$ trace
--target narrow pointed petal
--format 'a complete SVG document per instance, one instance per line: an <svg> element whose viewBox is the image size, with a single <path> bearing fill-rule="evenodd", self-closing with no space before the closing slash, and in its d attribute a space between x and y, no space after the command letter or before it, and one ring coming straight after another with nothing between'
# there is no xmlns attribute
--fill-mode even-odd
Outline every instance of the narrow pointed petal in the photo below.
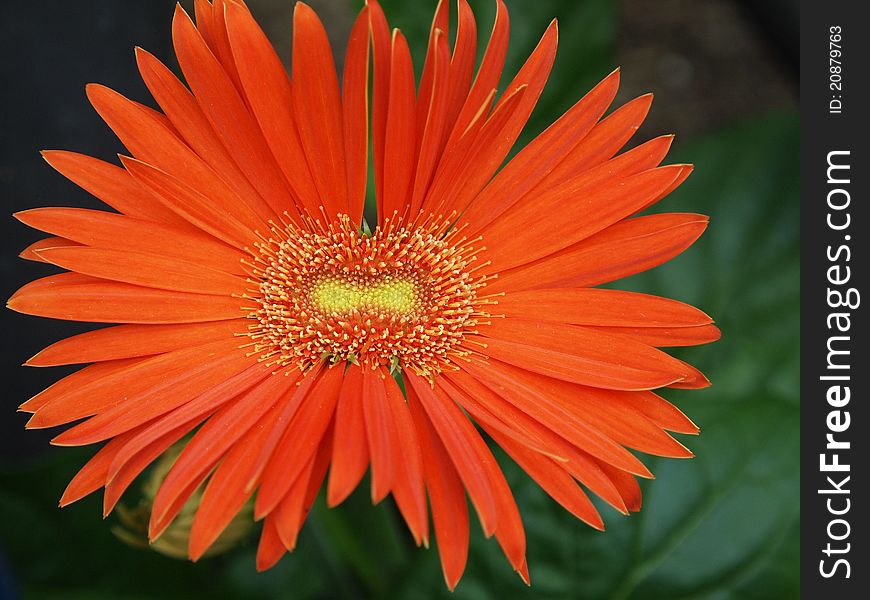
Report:
<svg viewBox="0 0 870 600"><path fill-rule="evenodd" d="M384 215L383 201L384 189L385 147L391 76L391 33L385 16L377 0L368 0L366 4L369 12L369 25L372 45L373 71L372 104L372 138L374 179L377 211L378 215Z"/></svg>
<svg viewBox="0 0 870 600"><path fill-rule="evenodd" d="M454 371L447 378L455 385L453 398L471 413L475 400L488 410L492 418L480 420L487 429L498 431L532 450L557 460L568 473L620 512L627 514L627 510L618 492L600 466L599 462L587 452L578 448L574 443L583 443L591 440L592 453L598 443L613 444L600 436L591 437L592 432L573 415L550 400L542 404L529 404L522 394L490 382L481 382L462 371ZM550 417L553 413L560 415L557 422ZM497 418L501 419L501 426L493 421ZM577 435L578 430L589 433Z"/></svg>
<svg viewBox="0 0 870 600"><path fill-rule="evenodd" d="M186 231L175 226L168 226L107 212L73 208L53 207L26 210L15 213L15 218L33 228L67 238L79 244L98 248L174 257L182 257L187 261L236 275L248 275L242 261L248 254L235 249L196 229Z"/></svg>
<svg viewBox="0 0 870 600"><path fill-rule="evenodd" d="M369 100L369 22L368 9L364 8L358 15L351 31L345 59L342 88L343 130L347 175L347 192L349 213L354 223L360 223L362 216L366 198L368 170Z"/></svg>
<svg viewBox="0 0 870 600"><path fill-rule="evenodd" d="M487 258L493 261L492 271L500 271L534 261L570 246L633 214L670 185L679 173L679 167L662 167L627 177L613 177L602 185L569 184L537 199L534 210L529 205L510 212L482 232L487 240ZM566 202L566 198L582 198L581 202ZM552 205L558 205L561 209L550 213ZM528 226L518 228L520 222ZM540 235L546 229L547 235Z"/></svg>
<svg viewBox="0 0 870 600"><path fill-rule="evenodd" d="M132 365L143 361L145 359L133 358L108 361L87 366L67 376L53 384L27 401L21 404L18 410L22 412L35 413L50 403L81 387L89 385L103 378L125 370Z"/></svg>
<svg viewBox="0 0 870 600"><path fill-rule="evenodd" d="M304 399L286 429L263 472L261 485L255 502L255 518L260 518L272 511L284 495L291 484L298 478L308 462L315 454L333 418L343 375L341 367L332 367L325 370L309 393Z"/></svg>
<svg viewBox="0 0 870 600"><path fill-rule="evenodd" d="M183 73L208 121L221 138L250 182L272 209L273 214L278 215L294 208L294 203L284 179L259 128L247 109L232 80L207 46L189 17L178 5L173 20L173 44ZM225 40L227 34L223 26L223 15L221 10L220 22L221 36ZM229 43L225 41L221 46L226 54L230 54ZM233 57L227 56L226 61L231 63Z"/></svg>
<svg viewBox="0 0 870 600"><path fill-rule="evenodd" d="M40 255L41 251L47 249L58 248L81 247L81 244L64 238L55 236L43 239L33 243L20 252L18 256L22 259L49 264L51 263Z"/></svg>
<svg viewBox="0 0 870 600"><path fill-rule="evenodd" d="M194 96L175 75L172 71L152 55L141 48L136 48L137 63L144 82L153 96L183 139L239 196L245 199L264 221L274 218L275 213L246 177L200 107Z"/></svg>
<svg viewBox="0 0 870 600"><path fill-rule="evenodd" d="M364 474L369 462L369 452L365 426L363 402L363 377L362 370L359 366L351 364L348 368L342 384L335 415L335 437L341 443L334 444L327 491L327 502L329 506L335 506L343 502L358 485Z"/></svg>
<svg viewBox="0 0 870 600"><path fill-rule="evenodd" d="M371 494L373 503L380 502L389 492L393 484L397 452L401 452L398 446L397 432L383 378L384 374L380 371L367 371L363 372L362 383L363 391L362 395L364 419L372 465L372 485Z"/></svg>
<svg viewBox="0 0 870 600"><path fill-rule="evenodd" d="M260 572L267 570L273 567L287 551L282 542L279 535L275 516L268 516L265 521L258 546L256 557L256 569Z"/></svg>
<svg viewBox="0 0 870 600"><path fill-rule="evenodd" d="M524 148L499 172L474 201L463 218L473 224L469 234L495 220L547 176L554 168L590 131L613 100L619 85L619 70L607 77L547 129Z"/></svg>
<svg viewBox="0 0 870 600"><path fill-rule="evenodd" d="M487 292L496 293L507 290L518 290L557 287L593 286L623 278L655 267L675 257L694 243L706 229L709 219L703 215L671 213L633 218L618 223L559 253L519 268L500 273L499 278L487 286Z"/></svg>
<svg viewBox="0 0 870 600"><path fill-rule="evenodd" d="M74 273L66 273L39 279L19 289L6 303L9 308L22 313L60 319L102 323L187 323L234 319L244 315L240 300L232 297L166 291L92 278L81 279L81 275Z"/></svg>
<svg viewBox="0 0 870 600"><path fill-rule="evenodd" d="M303 149L293 111L292 86L283 64L262 30L245 7L232 1L227 7L227 31L246 100L299 206L316 215L320 201L311 170L317 165L309 165Z"/></svg>
<svg viewBox="0 0 870 600"><path fill-rule="evenodd" d="M257 458L269 432L274 425L279 414L280 404L276 403L273 407L265 412L256 424L252 427L232 446L211 476L205 489L190 530L189 553L191 559L197 561L214 542L242 508L252 495L251 491L245 491L248 473L253 462Z"/></svg>
<svg viewBox="0 0 870 600"><path fill-rule="evenodd" d="M501 77L507 51L509 38L509 15L503 0L496 0L496 16L486 49L478 71L468 95L460 111L447 142L448 148L463 134L474 119L480 107L493 90L497 88Z"/></svg>
<svg viewBox="0 0 870 600"><path fill-rule="evenodd" d="M451 591L455 588L464 571L467 562L469 539L469 529L468 510L462 481L449 455L421 405L413 387L409 386L407 390L408 402L420 443L426 481L426 486L431 507L435 534L445 582Z"/></svg>
<svg viewBox="0 0 870 600"><path fill-rule="evenodd" d="M409 49L404 37L398 30L394 30L392 39L389 96L389 109L386 121L384 149L383 204L383 211L379 216L380 222L392 217L394 211L403 214L407 205L415 168L415 153L410 150L415 147L417 135L414 112L415 108L414 73Z"/></svg>
<svg viewBox="0 0 870 600"><path fill-rule="evenodd" d="M208 343L247 332L248 322L244 319L188 324L150 325L124 325L99 329L61 340L44 349L26 362L27 366L42 367L100 362L120 359L150 356Z"/></svg>
<svg viewBox="0 0 870 600"><path fill-rule="evenodd" d="M178 426L139 449L136 453L131 455L117 469L115 466L121 453L125 451L141 434L137 435L134 439L127 443L112 463L106 484L103 502L103 517L108 516L112 511L124 493L140 474L171 447L201 423L203 419L199 419ZM145 426L146 430L151 426Z"/></svg>
<svg viewBox="0 0 870 600"><path fill-rule="evenodd" d="M628 390L642 390L663 387L688 377L689 373L679 361L656 349L623 337L607 335L586 327L515 319L495 320L481 332L486 336L485 354L528 370L573 382L607 389Z"/></svg>
<svg viewBox="0 0 870 600"><path fill-rule="evenodd" d="M392 489L395 500L417 544L428 545L429 534L428 509L425 492L425 482L423 468L423 459L417 432L409 408L400 388L392 377L387 377L385 383L387 395L396 429L398 453L395 458L395 465Z"/></svg>
<svg viewBox="0 0 870 600"><path fill-rule="evenodd" d="M40 255L49 262L65 269L103 279L122 282L151 288L182 292L240 297L249 286L245 279L181 259L109 249L76 247L61 248L48 248L41 251Z"/></svg>
<svg viewBox="0 0 870 600"><path fill-rule="evenodd" d="M695 435L701 430L694 423L675 406L653 392L647 392L632 396L632 406L663 429L674 432Z"/></svg>
<svg viewBox="0 0 870 600"><path fill-rule="evenodd" d="M65 177L121 213L140 219L169 224L188 230L192 228L185 220L167 208L149 193L141 188L124 169L92 157L72 152L55 150L51 151L42 151L43 158L55 169Z"/></svg>
<svg viewBox="0 0 870 600"><path fill-rule="evenodd" d="M326 33L317 15L305 3L297 2L294 11L294 25L292 67L294 85L303 93L293 93L293 107L303 147L310 164L316 165L312 173L328 216L348 212L346 163L344 153L343 124L341 98L335 66Z"/></svg>
<svg viewBox="0 0 870 600"><path fill-rule="evenodd" d="M437 388L433 390L428 381L408 372L406 378L413 388L434 428L450 456L480 518L484 533L488 536L495 532L499 524L499 516L496 499L489 481L486 464L494 460L473 425L454 403L444 396Z"/></svg>
<svg viewBox="0 0 870 600"><path fill-rule="evenodd" d="M228 198L229 204L222 206L211 193L205 194L189 186L169 173L161 170L147 163L130 158L121 157L122 163L138 182L148 189L168 207L194 225L224 242L244 251L257 237L256 232L268 232L271 228L254 213L242 209L242 204Z"/></svg>
<svg viewBox="0 0 870 600"><path fill-rule="evenodd" d="M562 466L548 457L540 455L521 445L497 432L488 431L493 438L529 476L533 479L557 502L576 517L598 530L604 530L604 523L595 507L580 487Z"/></svg>
<svg viewBox="0 0 870 600"><path fill-rule="evenodd" d="M470 363L464 366L464 370L501 396L509 400L512 404L562 437L571 441L584 451L601 460L633 473L646 477L650 476L649 472L637 458L620 445L582 421L539 388L537 375L490 359L483 364L472 358Z"/></svg>
<svg viewBox="0 0 870 600"><path fill-rule="evenodd" d="M168 524L173 517L172 512L193 484L208 473L211 469L247 431L284 396L293 384L293 379L274 374L219 410L194 436L182 452L165 478L154 499L151 518L152 526L161 523ZM159 527L151 527L152 535L159 535Z"/></svg>
<svg viewBox="0 0 870 600"><path fill-rule="evenodd" d="M126 463L142 452L146 448L180 428L193 428L215 413L217 409L259 384L272 375L272 371L259 363L226 380L223 384L211 389L192 400L148 424L141 432L129 441L117 454L111 465L109 474L110 480L125 467Z"/></svg>
<svg viewBox="0 0 870 600"><path fill-rule="evenodd" d="M117 453L126 443L132 437L136 434L137 430L131 431L112 439L99 450L78 472L65 489L59 503L61 507L68 505L92 493L105 485L111 463Z"/></svg>
<svg viewBox="0 0 870 600"><path fill-rule="evenodd" d="M52 440L54 445L86 445L107 439L175 409L251 366L257 360L239 351L235 340L216 342L147 359L110 379L106 379L92 386L91 395L85 396L84 392L69 395L46 407L40 412L51 412L43 418L50 423L65 422L92 414L97 415L67 430Z"/></svg>
<svg viewBox="0 0 870 600"><path fill-rule="evenodd" d="M687 328L703 326L712 324L712 319L697 308L675 300L634 292L606 289L582 288L549 288L524 291L510 292L499 298L496 313L511 317L522 317L529 314L532 306L535 319L581 325L618 327L657 328Z"/></svg>
<svg viewBox="0 0 870 600"><path fill-rule="evenodd" d="M210 206L219 206L225 214L241 221L252 229L256 229L263 221L249 205L229 188L220 176L203 161L161 121L121 95L103 86L92 84L86 88L88 97L97 111L137 160L171 176L198 193L207 195L211 202ZM145 187L147 191L165 205L165 200L158 191Z"/></svg>

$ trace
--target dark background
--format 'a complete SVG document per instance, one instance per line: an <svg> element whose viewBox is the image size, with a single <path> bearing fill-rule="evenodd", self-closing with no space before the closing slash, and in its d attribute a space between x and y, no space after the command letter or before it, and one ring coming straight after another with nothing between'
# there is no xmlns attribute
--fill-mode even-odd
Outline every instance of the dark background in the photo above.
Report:
<svg viewBox="0 0 870 600"><path fill-rule="evenodd" d="M698 305L717 319L724 333L721 343L679 353L702 368L715 383L708 391L669 395L702 429L701 437L682 439L697 455L692 461L647 460L658 479L645 483L645 510L629 519L603 508L608 533L600 534L575 521L514 467L505 466L527 527L532 588L528 591L511 571L493 540L484 540L473 524L470 564L454 598L798 598L799 501L798 496L798 229L797 6L789 1L739 3L731 0L538 0L510 2L512 31L507 73L514 73L554 15L560 19L560 49L551 81L527 129L527 141L616 66L623 66L619 103L649 90L657 94L652 113L634 143L662 133L678 133L672 161L696 163L696 173L657 209L711 214L711 228L698 244L670 264L620 283L621 287L666 295ZM38 319L2 312L3 399L0 408L0 597L65 598L288 598L377 597L425 598L446 596L435 550L415 550L391 506L370 507L364 490L333 512L318 503L301 537L299 549L266 574L254 573L254 540L225 555L194 565L123 545L109 531L116 518L102 522L96 495L60 511L55 504L68 480L93 450L51 448L53 432L23 431L25 416L14 412L19 404L67 372L62 369L23 369L17 365L49 343L87 328L83 325ZM2 86L0 178L5 213L43 205L98 206L96 201L54 172L38 156L39 149L69 149L109 159L123 149L85 100L84 83L102 82L140 101L149 101L136 72L132 48L139 44L173 65L169 33L173 3L154 0L5 1L0 8L0 79ZM7 298L18 287L52 269L15 258L19 251L40 237L10 217L0 218L2 293ZM435 2L383 1L391 25L403 28L420 63ZM290 45L291 6L288 0L250 0L249 4L285 59ZM339 57L358 4L349 0L311 1L328 28ZM481 36L488 35L493 15L491 1L472 1Z"/></svg>

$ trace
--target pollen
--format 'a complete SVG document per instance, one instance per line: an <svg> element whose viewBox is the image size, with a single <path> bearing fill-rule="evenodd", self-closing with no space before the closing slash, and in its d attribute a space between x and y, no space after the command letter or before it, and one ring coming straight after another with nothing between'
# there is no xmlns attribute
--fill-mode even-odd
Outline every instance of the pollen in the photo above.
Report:
<svg viewBox="0 0 870 600"><path fill-rule="evenodd" d="M477 257L473 241L461 236L462 227L452 227L452 221L432 217L406 222L396 216L371 233L363 232L345 214L328 224L309 218L301 224L286 224L273 229L271 238L257 245L259 255L252 265L254 276L248 298L256 303L249 315L251 345L262 361L281 366L294 364L304 371L324 361L333 364L350 361L371 368L407 368L420 375L431 376L474 351L470 337L477 335L476 326L489 316L485 310L490 303L481 293L487 277L475 275Z"/></svg>
<svg viewBox="0 0 870 600"><path fill-rule="evenodd" d="M314 300L323 311L347 314L353 310L364 311L379 310L396 313L407 313L413 310L417 303L417 294L414 282L406 280L391 280L369 285L364 279L350 277L350 281L340 280L324 280L314 288Z"/></svg>

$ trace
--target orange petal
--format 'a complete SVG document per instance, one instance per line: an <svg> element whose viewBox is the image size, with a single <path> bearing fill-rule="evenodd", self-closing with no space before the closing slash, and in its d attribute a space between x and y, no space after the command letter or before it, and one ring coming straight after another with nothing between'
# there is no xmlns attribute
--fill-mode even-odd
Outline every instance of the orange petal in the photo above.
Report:
<svg viewBox="0 0 870 600"><path fill-rule="evenodd" d="M490 176L485 173L499 165L502 159L495 154L507 134L505 132L512 124L528 88L524 86L519 88L497 106L490 117L484 121L482 111L480 121L473 121L466 135L460 138L454 148L448 150L437 171L424 203L424 208L431 212L448 214L453 210L460 212Z"/></svg>
<svg viewBox="0 0 870 600"><path fill-rule="evenodd" d="M62 507L72 503L90 494L105 485L110 465L115 456L128 440L136 434L139 430L132 430L111 440L98 451L78 472L65 489L59 504Z"/></svg>
<svg viewBox="0 0 870 600"><path fill-rule="evenodd" d="M520 408L533 406L524 404L524 399L515 395L508 389L491 382L484 384L463 371L453 371L446 378L457 386L452 389L452 397L470 412L475 409L474 402L478 402L487 412L480 421L489 431L493 429L530 449L555 459L571 475L617 510L627 515L627 510L611 481L602 470L598 461L589 454L575 446L578 440L586 440L586 434L578 436L570 433L576 426L585 431L586 425L575 423L575 416L552 402L525 412ZM553 421L547 417L554 412L559 413L572 425L565 427L550 428Z"/></svg>
<svg viewBox="0 0 870 600"><path fill-rule="evenodd" d="M99 278L164 290L240 297L249 286L245 279L181 259L109 249L80 247L45 248L40 255L54 265L73 271Z"/></svg>
<svg viewBox="0 0 870 600"><path fill-rule="evenodd" d="M670 347L693 346L709 343L720 339L722 333L714 324L696 326L671 328L659 327L594 327L595 330L604 333L624 336L651 346L660 347Z"/></svg>
<svg viewBox="0 0 870 600"><path fill-rule="evenodd" d="M329 463L329 458L332 448L332 436L331 431L327 431L322 440L315 455L304 470L296 480L287 495L276 509L278 518L279 534L286 548L292 551L295 547L299 532L322 485Z"/></svg>
<svg viewBox="0 0 870 600"><path fill-rule="evenodd" d="M318 195L302 145L294 118L293 111L291 82L280 59L265 34L244 6L231 2L227 7L227 31L246 100L273 155L300 206L315 214L320 203Z"/></svg>
<svg viewBox="0 0 870 600"><path fill-rule="evenodd" d="M487 292L496 293L507 290L517 290L552 287L592 286L623 278L652 268L666 262L686 249L696 241L707 227L709 219L703 215L671 213L629 219L618 223L583 241L554 255L503 273L487 286Z"/></svg>
<svg viewBox="0 0 870 600"><path fill-rule="evenodd" d="M551 398L578 421L583 423L619 444L653 455L681 458L691 457L692 453L649 420L639 411L632 406L632 400L636 392L626 392L607 390L573 384L551 378L531 375L528 379L543 394Z"/></svg>
<svg viewBox="0 0 870 600"><path fill-rule="evenodd" d="M227 72L207 46L191 20L181 7L177 5L173 21L172 32L174 48L182 71L188 84L191 88L202 111L232 155L239 167L272 210L273 215L281 215L286 211L293 211L295 205L285 180L256 122L249 112ZM227 63L233 64L224 26L222 9L215 30L221 32L211 37L222 40L221 47Z"/></svg>
<svg viewBox="0 0 870 600"><path fill-rule="evenodd" d="M452 460L420 404L413 386L406 386L408 402L420 443L427 488L432 514L435 533L445 581L449 589L453 590L461 577L466 565L468 552L469 534L468 510L462 482Z"/></svg>
<svg viewBox="0 0 870 600"><path fill-rule="evenodd" d="M188 324L148 325L124 325L99 329L61 340L44 349L26 362L27 366L41 367L109 361L119 359L149 356L200 345L246 332L248 324L246 319Z"/></svg>
<svg viewBox="0 0 870 600"><path fill-rule="evenodd" d="M390 491L394 478L396 456L402 451L398 446L398 435L384 383L382 371L372 371L367 369L362 374L362 397L364 420L372 466L372 483L371 494L373 503L380 502Z"/></svg>
<svg viewBox="0 0 870 600"><path fill-rule="evenodd" d="M342 90L343 132L347 172L348 205L352 221L360 224L365 204L368 170L368 165L369 69L369 22L368 9L364 8L358 15L350 34L345 59Z"/></svg>
<svg viewBox="0 0 870 600"><path fill-rule="evenodd" d="M377 212L379 216L384 214L383 205L386 131L390 90L391 39L390 30L385 16L377 0L368 0L366 4L369 15L369 25L372 44L373 65L372 132L373 161Z"/></svg>
<svg viewBox="0 0 870 600"><path fill-rule="evenodd" d="M226 243L244 251L258 240L256 232L267 233L270 229L268 224L260 220L256 214L242 210L243 205L239 202L229 200L230 204L222 206L213 195L201 193L170 174L144 162L121 156L122 162L135 179L148 189L168 207L199 228Z"/></svg>
<svg viewBox="0 0 870 600"><path fill-rule="evenodd" d="M216 57L238 91L242 92L242 86L236 65L233 59L233 54L228 37L227 26L227 11L230 5L240 6L244 7L244 3L237 0L212 0L212 29L208 45L212 53Z"/></svg>
<svg viewBox="0 0 870 600"><path fill-rule="evenodd" d="M442 155L442 141L447 123L447 95L449 91L449 47L446 34L437 29L433 42L435 45L433 86L429 98L418 97L418 114L420 105L426 106L426 119L421 123L417 123L418 141L417 164L410 200L409 215L416 215L419 211L434 174L437 165Z"/></svg>
<svg viewBox="0 0 870 600"><path fill-rule="evenodd" d="M440 389L433 389L428 381L412 373L405 373L406 380L411 384L433 427L446 449L457 470L479 516L484 533L488 536L493 534L499 525L498 504L491 487L486 466L488 461L494 460L476 430L468 419Z"/></svg>
<svg viewBox="0 0 870 600"><path fill-rule="evenodd" d="M457 18L457 30L453 54L450 63L449 88L446 102L448 107L446 119L447 127L444 132L440 147L443 148L469 94L473 76L477 50L477 27L471 8L466 0L459 0L457 4L458 13Z"/></svg>
<svg viewBox="0 0 870 600"><path fill-rule="evenodd" d="M256 555L256 570L262 572L274 566L286 552L286 550L280 538L275 516L269 516L265 520Z"/></svg>
<svg viewBox="0 0 870 600"><path fill-rule="evenodd" d="M623 337L607 335L585 327L549 322L526 321L514 318L510 319L494 319L491 324L480 328L486 338L483 353L528 370L575 383L608 389L627 390L653 389L671 384L687 377L690 373L679 361L656 349Z"/></svg>
<svg viewBox="0 0 870 600"><path fill-rule="evenodd" d="M129 457L116 469L114 468L118 458L113 461L106 484L103 502L103 517L108 516L112 511L123 494L139 475L168 449L200 424L204 418L179 425L164 435L154 440ZM123 451L132 444L132 440L124 445Z"/></svg>
<svg viewBox="0 0 870 600"><path fill-rule="evenodd" d="M152 445L178 429L191 428L196 426L211 415L219 408L272 375L272 370L261 363L257 363L244 371L228 379L224 383L209 390L191 401L156 419L145 427L118 452L109 470L109 478L113 480L128 462Z"/></svg>
<svg viewBox="0 0 870 600"><path fill-rule="evenodd" d="M571 183L535 198L534 208L530 202L516 207L491 224L483 232L487 247L486 257L492 261L491 272L502 271L552 254L586 238L633 214L670 185L679 173L679 167L662 167L626 177L618 176L604 180L598 185ZM569 201L576 197L581 201Z"/></svg>
<svg viewBox="0 0 870 600"><path fill-rule="evenodd" d="M492 309L494 313L510 317L529 318L581 325L634 328L690 328L712 324L712 319L700 310L682 302L652 295L618 290L586 288L551 288L512 292L508 292L498 299L497 308Z"/></svg>
<svg viewBox="0 0 870 600"><path fill-rule="evenodd" d="M330 507L336 506L345 500L358 485L364 474L369 461L369 453L364 421L362 392L363 381L362 370L359 366L351 364L347 368L336 408L335 421L335 437L341 443L334 444L327 493L327 502Z"/></svg>
<svg viewBox="0 0 870 600"><path fill-rule="evenodd" d="M275 405L280 403L294 384L294 380L277 374L269 377L234 400L220 408L216 414L207 421L186 446L163 481L154 499L149 534L152 538L158 536L161 530L158 524L168 525L174 516L172 512L193 484L209 473L213 465L222 458L237 441Z"/></svg>
<svg viewBox="0 0 870 600"><path fill-rule="evenodd" d="M122 168L92 157L72 152L55 150L51 151L47 150L42 152L43 158L55 169L65 177L121 213L141 219L170 224L188 231L195 229L182 218L164 206L154 197L135 182L129 174Z"/></svg>
<svg viewBox="0 0 870 600"><path fill-rule="evenodd" d="M462 369L494 391L522 411L529 415L552 431L593 456L630 472L646 477L650 474L640 461L624 448L585 423L577 419L575 414L567 410L544 390L540 388L540 376L489 358L486 362L472 359L469 363L462 365Z"/></svg>
<svg viewBox="0 0 870 600"><path fill-rule="evenodd" d="M610 159L624 146L640 127L649 111L653 98L652 94L645 94L628 102L614 111L599 123L557 164L553 170L541 183L541 191L557 186L566 181L572 179ZM665 154L674 136L661 136L662 140L666 141Z"/></svg>
<svg viewBox="0 0 870 600"><path fill-rule="evenodd" d="M103 378L124 370L132 365L143 361L144 359L133 358L108 361L87 366L61 379L19 406L19 412L35 413L48 404L82 387L87 386Z"/></svg>
<svg viewBox="0 0 870 600"><path fill-rule="evenodd" d="M447 147L451 146L463 134L474 119L480 107L493 90L497 88L502 72L507 51L509 38L509 15L503 0L496 0L496 14L492 31L476 77L461 109L448 139Z"/></svg>
<svg viewBox="0 0 870 600"><path fill-rule="evenodd" d="M417 434L410 411L400 388L392 377L387 377L385 384L387 396L396 430L397 446L399 450L394 458L395 464L393 482L393 496L417 544L423 544L428 546L429 528L422 455Z"/></svg>
<svg viewBox="0 0 870 600"><path fill-rule="evenodd" d="M463 216L471 225L470 234L496 219L548 175L553 169L589 132L613 100L619 85L619 73L617 69L588 93L552 125L519 152L493 179L477 197Z"/></svg>
<svg viewBox="0 0 870 600"><path fill-rule="evenodd" d="M155 99L186 143L241 197L256 211L262 220L267 221L276 215L247 179L201 109L194 96L169 69L155 57L141 48L136 48L137 63L144 82Z"/></svg>
<svg viewBox="0 0 870 600"><path fill-rule="evenodd" d="M332 420L343 376L343 370L340 366L325 369L309 394L302 401L271 456L262 476L262 481L255 505L255 518L260 518L272 511L284 495L289 487L300 475L310 458L314 456Z"/></svg>
<svg viewBox="0 0 870 600"><path fill-rule="evenodd" d="M449 36L449 1L439 0L430 27L426 56L424 62L419 87L419 96L415 110L415 126L418 131L422 131L429 118L431 102L433 91L439 84L443 86L448 79L444 78L441 82L436 83L436 65L439 59L437 55L440 51L440 40L446 41ZM418 155L420 151L420 144L418 140L416 151Z"/></svg>
<svg viewBox="0 0 870 600"><path fill-rule="evenodd" d="M398 30L394 30L392 40L389 97L389 109L386 121L384 152L383 196L382 211L379 215L380 222L392 217L394 210L403 215L409 202L410 187L413 179L415 155L410 149L414 148L416 143L414 73L409 49L405 38Z"/></svg>
<svg viewBox="0 0 870 600"><path fill-rule="evenodd" d="M17 219L31 227L61 236L87 246L148 254L176 257L201 265L237 275L248 275L247 271L241 262L248 254L235 249L196 229L186 231L173 226L168 226L107 212L74 208L52 207L32 209L14 213Z"/></svg>
<svg viewBox="0 0 870 600"><path fill-rule="evenodd" d="M694 435L699 433L699 428L675 406L653 392L643 392L632 395L632 406L661 428L670 431Z"/></svg>
<svg viewBox="0 0 870 600"><path fill-rule="evenodd" d="M134 156L139 160L181 181L185 186L209 197L210 205L218 220L224 214L239 220L252 230L262 227L264 221L249 205L226 185L221 177L203 161L162 122L123 96L103 86L92 84L86 87L87 96L100 115ZM158 192L146 187L149 192L165 205L165 200Z"/></svg>
<svg viewBox="0 0 870 600"><path fill-rule="evenodd" d="M610 465L602 464L601 466L607 473L619 491L627 507L630 512L638 512L641 507L642 496L640 487L637 481L633 475Z"/></svg>
<svg viewBox="0 0 870 600"><path fill-rule="evenodd" d="M81 280L81 275L74 273L66 273L35 280L18 290L7 302L8 307L20 313L60 319L104 323L188 323L218 320L236 319L246 314L239 299L229 297L166 291L92 278Z"/></svg>
<svg viewBox="0 0 870 600"><path fill-rule="evenodd" d="M97 413L94 417L67 430L52 440L54 445L86 445L107 439L168 412L190 401L212 388L217 387L256 362L256 358L247 356L237 348L235 340L212 342L200 347L173 352L148 359L111 378L106 378L91 387L92 395L82 398L83 393L72 394L44 408L42 412L51 413L44 417L49 423L64 422ZM119 397L118 389L124 390L125 395Z"/></svg>
<svg viewBox="0 0 870 600"><path fill-rule="evenodd" d="M448 210L454 209L461 213L489 180L506 157L526 123L539 98L548 78L555 57L558 35L555 19L547 29L537 46L511 82L506 86L504 97L496 104L495 113L512 99L516 90L524 89L522 96L506 121L498 127L499 134L481 146L479 155L475 158L473 170L458 188L460 192L457 197L444 203Z"/></svg>
<svg viewBox="0 0 870 600"><path fill-rule="evenodd" d="M315 457L311 456L296 479L291 484L283 497L268 516L275 516L281 542L288 551L294 550L298 539L298 535L303 523L305 508L305 498L311 476L315 463Z"/></svg>
<svg viewBox="0 0 870 600"><path fill-rule="evenodd" d="M275 403L241 438L234 443L209 479L198 507L190 530L189 549L190 558L196 562L214 542L250 498L253 492L244 490L250 468L259 455L266 438L279 415L280 403Z"/></svg>
<svg viewBox="0 0 870 600"><path fill-rule="evenodd" d="M529 476L533 479L557 502L576 517L596 529L604 531L604 524L599 513L588 497L563 467L548 457L540 455L498 432L486 430L493 438Z"/></svg>
<svg viewBox="0 0 870 600"><path fill-rule="evenodd" d="M29 261L40 262L48 264L50 262L38 254L40 251L51 248L78 247L82 245L73 241L60 237L50 237L38 241L31 244L19 253L19 257Z"/></svg>
<svg viewBox="0 0 870 600"><path fill-rule="evenodd" d="M294 25L292 67L294 84L302 93L293 93L293 107L300 136L309 164L316 165L312 173L327 215L332 216L339 212L348 213L346 163L345 165L341 98L337 76L328 39L322 24L312 9L299 1L294 7Z"/></svg>

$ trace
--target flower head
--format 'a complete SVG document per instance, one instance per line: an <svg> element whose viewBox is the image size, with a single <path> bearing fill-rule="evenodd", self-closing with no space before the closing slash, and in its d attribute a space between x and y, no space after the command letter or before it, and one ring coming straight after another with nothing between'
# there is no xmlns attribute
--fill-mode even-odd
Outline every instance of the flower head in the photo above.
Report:
<svg viewBox="0 0 870 600"><path fill-rule="evenodd" d="M594 528L604 526L585 489L624 513L641 508L637 478L652 475L628 448L665 457L692 456L666 432L697 433L697 428L654 390L708 386L702 373L659 349L712 342L720 334L707 314L672 299L594 287L660 265L688 247L705 230L707 218L692 214L637 215L667 195L691 173L690 165L661 166L672 137L659 137L617 154L639 126L652 100L644 95L603 117L617 90L619 73L612 73L502 167L543 90L556 53L557 29L553 22L523 66L498 95L508 38L508 14L501 0L488 44L476 73L476 23L466 0L459 0L455 45L448 44L449 2L438 3L420 81L416 82L408 45L374 0L368 0L351 32L340 83L322 24L306 4L295 6L292 80L241 0L196 1L196 23L178 8L172 38L186 85L155 57L137 48L138 69L161 110L154 110L99 85L88 86L88 98L129 151L118 166L72 152L45 152L50 165L115 210L48 208L19 212L19 220L51 235L21 254L68 270L30 283L8 300L12 310L46 317L117 324L57 342L26 362L31 366L87 364L23 404L32 429L75 423L53 440L58 446L105 443L66 488L62 506L104 487L104 510L109 513L138 474L171 448L183 447L150 501L149 537L159 538L191 498L199 498L189 533L188 555L198 560L245 506L264 522L256 565L266 569L296 545L297 535L323 482L330 507L343 502L370 469L373 502L392 495L417 544L429 544L429 508L448 587L454 588L465 567L469 536L468 495L487 536L494 535L514 569L528 582L524 530L511 491L482 434L486 434L561 505ZM370 158L373 164L376 220L363 220Z"/></svg>

